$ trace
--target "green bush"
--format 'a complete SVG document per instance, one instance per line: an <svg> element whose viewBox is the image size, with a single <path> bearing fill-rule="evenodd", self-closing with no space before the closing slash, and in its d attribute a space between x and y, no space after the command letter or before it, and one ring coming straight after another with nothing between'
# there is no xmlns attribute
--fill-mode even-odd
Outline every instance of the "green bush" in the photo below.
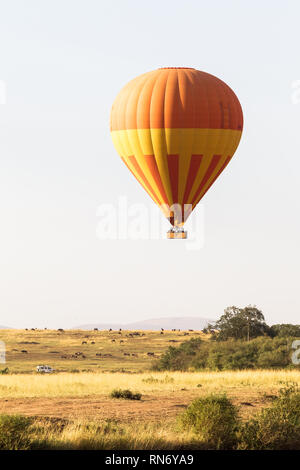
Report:
<svg viewBox="0 0 300 470"><path fill-rule="evenodd" d="M30 448L29 429L31 423L31 419L23 416L15 415L0 415L0 450L25 450Z"/></svg>
<svg viewBox="0 0 300 470"><path fill-rule="evenodd" d="M279 396L275 398L271 406L263 410L260 414L243 425L239 432L239 449L254 450L292 450L300 448L300 391L297 385L293 384L281 389Z"/></svg>
<svg viewBox="0 0 300 470"><path fill-rule="evenodd" d="M142 396L142 394L140 393L133 393L131 390L127 389L122 390L120 389L115 389L110 393L111 398L119 398L133 400L140 400Z"/></svg>
<svg viewBox="0 0 300 470"><path fill-rule="evenodd" d="M153 370L186 370L199 349L202 342L200 338L192 338L188 341L183 342L179 347L170 346L160 359L160 360L153 365Z"/></svg>
<svg viewBox="0 0 300 470"><path fill-rule="evenodd" d="M191 403L183 414L179 418L179 425L186 430L190 429L197 434L201 441L204 441L209 449L233 449L236 445L236 434L238 427L238 422L237 409L225 395L211 395L196 400Z"/></svg>
<svg viewBox="0 0 300 470"><path fill-rule="evenodd" d="M204 369L211 370L233 370L252 369L289 368L299 368L299 366L292 364L291 358L293 337L259 337L248 342L239 340L232 340L213 342L204 341L194 338L182 344L178 347L169 347L154 366L154 370L188 370L190 367L196 370Z"/></svg>

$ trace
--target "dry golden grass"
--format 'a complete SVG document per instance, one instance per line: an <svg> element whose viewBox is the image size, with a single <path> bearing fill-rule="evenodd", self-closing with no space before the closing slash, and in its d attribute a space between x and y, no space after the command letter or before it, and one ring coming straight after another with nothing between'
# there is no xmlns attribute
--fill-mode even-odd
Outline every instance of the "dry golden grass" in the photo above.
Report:
<svg viewBox="0 0 300 470"><path fill-rule="evenodd" d="M70 373L51 374L47 375L39 374L34 375L24 374L0 375L0 398L17 397L76 397L109 395L114 388L127 388L146 394L156 394L160 392L166 393L179 391L183 389L209 392L229 391L238 388L256 389L262 392L275 391L281 388L283 382L297 382L300 386L300 375L299 371L283 370L248 370L244 371L198 372L149 372L139 373L105 372L82 372L78 374Z"/></svg>

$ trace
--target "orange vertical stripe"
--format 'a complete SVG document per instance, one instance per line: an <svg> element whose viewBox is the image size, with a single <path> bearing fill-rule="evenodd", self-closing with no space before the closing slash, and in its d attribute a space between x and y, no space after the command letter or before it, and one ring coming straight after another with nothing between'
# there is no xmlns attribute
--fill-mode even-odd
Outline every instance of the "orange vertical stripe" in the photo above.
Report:
<svg viewBox="0 0 300 470"><path fill-rule="evenodd" d="M172 194L173 200L173 204L179 203L178 202L178 195L179 173L179 156L178 154L176 155L167 155L168 166L170 179Z"/></svg>
<svg viewBox="0 0 300 470"><path fill-rule="evenodd" d="M203 178L193 199L192 204L194 205L195 202L198 198L202 190L209 179L213 174L215 169L221 158L221 155L213 155L212 159L208 168Z"/></svg>
<svg viewBox="0 0 300 470"><path fill-rule="evenodd" d="M145 159L149 169L156 184L160 192L161 196L161 198L165 204L169 205L170 203L168 200L163 184L161 178L157 165L156 160L154 155L144 155Z"/></svg>
<svg viewBox="0 0 300 470"><path fill-rule="evenodd" d="M159 199L155 193L150 185L141 169L136 160L135 156L130 156L128 157L135 170L137 174L142 180L145 186L145 188L158 205L160 205ZM126 165L133 174L135 176L134 172L130 169L125 160L122 157L122 159Z"/></svg>
<svg viewBox="0 0 300 470"><path fill-rule="evenodd" d="M193 204L193 210L195 206L202 198L203 198L206 193L213 184L223 171L231 159L233 157L229 156L228 156L224 163L213 179L212 181L207 188L201 197L197 202Z"/></svg>
<svg viewBox="0 0 300 470"><path fill-rule="evenodd" d="M183 199L183 204L187 204L188 202L188 198L193 185L199 169L203 156L204 155L200 155L194 154L191 157L190 165L187 179L185 191Z"/></svg>

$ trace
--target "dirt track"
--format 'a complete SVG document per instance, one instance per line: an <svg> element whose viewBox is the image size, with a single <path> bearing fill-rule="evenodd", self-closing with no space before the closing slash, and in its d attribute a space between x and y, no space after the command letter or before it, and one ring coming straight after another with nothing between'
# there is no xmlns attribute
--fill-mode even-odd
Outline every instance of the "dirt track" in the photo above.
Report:
<svg viewBox="0 0 300 470"><path fill-rule="evenodd" d="M116 419L124 422L133 420L150 421L159 421L169 419L174 417L190 403L194 399L200 395L199 392L181 391L174 394L159 394L158 396L144 395L141 401L119 400L114 400L105 396L96 397L48 398L14 398L2 399L0 402L0 413L15 414L21 414L29 416L48 417L75 419L79 418L98 419ZM243 390L243 392L236 390L235 393L229 394L235 404L241 406L241 416L246 417L258 411L262 406L266 406L266 400L251 390Z"/></svg>

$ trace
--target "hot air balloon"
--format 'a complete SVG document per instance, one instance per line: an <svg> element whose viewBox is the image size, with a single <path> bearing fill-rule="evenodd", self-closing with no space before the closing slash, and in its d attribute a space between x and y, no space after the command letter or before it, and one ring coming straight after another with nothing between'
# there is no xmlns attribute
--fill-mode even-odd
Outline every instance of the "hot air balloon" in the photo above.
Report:
<svg viewBox="0 0 300 470"><path fill-rule="evenodd" d="M243 115L239 100L229 86L213 75L188 67L167 67L142 74L128 83L117 96L111 110L110 126L113 143L122 160L153 200L160 207L172 226L168 233L168 238L187 238L183 226L192 211L225 168L235 153L241 137L243 125Z"/></svg>

